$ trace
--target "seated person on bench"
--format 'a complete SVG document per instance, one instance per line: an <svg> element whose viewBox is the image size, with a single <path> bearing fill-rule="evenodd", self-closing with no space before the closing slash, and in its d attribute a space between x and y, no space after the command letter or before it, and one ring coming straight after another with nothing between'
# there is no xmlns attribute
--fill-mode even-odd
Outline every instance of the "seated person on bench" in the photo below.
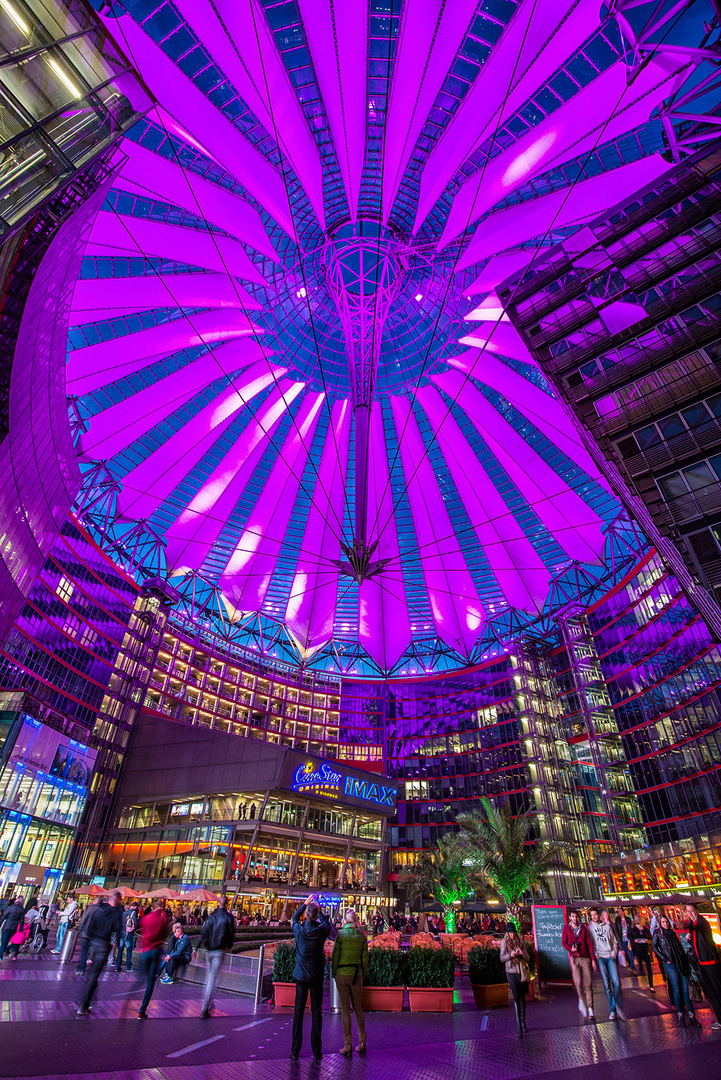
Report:
<svg viewBox="0 0 721 1080"><path fill-rule="evenodd" d="M161 971L160 982L167 985L173 982L176 971L180 967L185 967L190 961L192 953L192 947L189 936L185 932L181 923L175 922L173 926L173 935L170 940L163 958L164 962Z"/></svg>

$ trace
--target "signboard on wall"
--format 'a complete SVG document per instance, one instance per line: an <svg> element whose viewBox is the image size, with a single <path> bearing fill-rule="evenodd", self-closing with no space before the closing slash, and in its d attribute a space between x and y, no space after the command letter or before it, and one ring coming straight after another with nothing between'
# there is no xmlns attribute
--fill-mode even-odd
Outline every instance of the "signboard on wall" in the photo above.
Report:
<svg viewBox="0 0 721 1080"><path fill-rule="evenodd" d="M385 777L350 769L338 762L307 757L289 751L284 767L281 785L287 789L307 797L316 797L389 815L395 814L397 799L397 789L394 782Z"/></svg>
<svg viewBox="0 0 721 1080"><path fill-rule="evenodd" d="M570 956L562 944L562 934L566 919L566 908L561 905L533 905L532 910L534 939L538 960L538 974L541 982L571 982Z"/></svg>

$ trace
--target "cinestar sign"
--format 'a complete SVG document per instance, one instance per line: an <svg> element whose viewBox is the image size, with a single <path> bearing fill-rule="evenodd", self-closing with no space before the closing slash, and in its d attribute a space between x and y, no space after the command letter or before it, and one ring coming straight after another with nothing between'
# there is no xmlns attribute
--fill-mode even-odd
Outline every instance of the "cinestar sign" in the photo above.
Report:
<svg viewBox="0 0 721 1080"><path fill-rule="evenodd" d="M370 780L364 780L337 772L327 763L308 762L297 768L293 776L292 789L300 793L321 795L330 798L338 799L342 793L354 799L380 807L396 808L396 788L387 787Z"/></svg>
<svg viewBox="0 0 721 1080"><path fill-rule="evenodd" d="M293 789L299 792L312 792L330 797L337 798L340 791L340 785L342 778L341 774L336 773L326 762L319 766L309 761L306 765L299 766L295 773L293 781Z"/></svg>

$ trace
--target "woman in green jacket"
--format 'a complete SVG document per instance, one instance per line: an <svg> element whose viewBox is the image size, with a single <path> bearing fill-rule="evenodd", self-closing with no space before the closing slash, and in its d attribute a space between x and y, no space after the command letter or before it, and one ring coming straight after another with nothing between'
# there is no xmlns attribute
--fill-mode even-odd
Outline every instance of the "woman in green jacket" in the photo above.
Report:
<svg viewBox="0 0 721 1080"><path fill-rule="evenodd" d="M368 946L365 934L361 931L356 913L352 908L346 912L344 923L335 940L332 956L332 974L335 979L341 1004L342 1019L344 1035L344 1048L339 1052L346 1057L352 1057L352 1041L350 1008L352 1000L358 1031L359 1043L355 1050L363 1056L366 1052L366 1037L364 1017L362 1005L362 990L368 964Z"/></svg>

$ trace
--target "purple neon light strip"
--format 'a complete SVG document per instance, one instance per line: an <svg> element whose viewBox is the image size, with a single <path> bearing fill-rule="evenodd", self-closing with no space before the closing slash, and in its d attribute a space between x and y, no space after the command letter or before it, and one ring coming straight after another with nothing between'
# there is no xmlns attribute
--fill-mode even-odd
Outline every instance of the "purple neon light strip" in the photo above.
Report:
<svg viewBox="0 0 721 1080"><path fill-rule="evenodd" d="M583 444L581 438L560 403L553 397L515 371L497 357L485 350L477 349L446 360L449 365L467 373L474 379L487 385L502 395L522 413L573 461L577 463L592 478L606 486L605 481ZM443 389L443 374L431 376L431 380Z"/></svg>
<svg viewBox="0 0 721 1080"><path fill-rule="evenodd" d="M308 196L320 223L324 228L322 173L319 154L285 67L269 28L265 13L255 0L218 0L213 6L206 0L177 0L178 9L221 69L271 135L277 130L279 138Z"/></svg>
<svg viewBox="0 0 721 1080"><path fill-rule="evenodd" d="M391 397L393 416L398 435L401 458L425 582L437 634L448 645L467 656L477 640L485 620L483 609L459 545L432 467L409 399L400 397Z"/></svg>
<svg viewBox="0 0 721 1080"><path fill-rule="evenodd" d="M162 502L185 478L222 435L240 411L257 395L286 373L287 369L263 362L240 377L164 443L124 477L119 502L123 515L132 518L150 518Z"/></svg>
<svg viewBox="0 0 721 1080"><path fill-rule="evenodd" d="M619 61L580 91L577 95L490 162L485 170L473 176L456 194L439 246L440 250L462 232L468 223L476 221L501 199L529 179L570 155L576 157L591 150L598 140L606 142L631 130L647 120L654 107L668 95L671 78L681 65L678 59L663 58L651 60L628 87L628 66Z"/></svg>
<svg viewBox="0 0 721 1080"><path fill-rule="evenodd" d="M82 435L82 455L88 460L109 459L127 447L222 375L243 369L256 361L253 373L254 378L266 378L269 367L263 358L266 354L255 339L242 338L220 347L132 396L94 415L90 421L88 431Z"/></svg>
<svg viewBox="0 0 721 1080"><path fill-rule="evenodd" d="M70 354L66 371L66 381L69 394L82 395L143 368L154 358L165 357L181 349L210 344L262 332L243 312L231 308L195 314L191 319L182 318L119 338L75 350Z"/></svg>
<svg viewBox="0 0 721 1080"><path fill-rule="evenodd" d="M548 593L550 574L467 442L454 418L448 414L448 406L434 386L425 386L418 391L417 398L428 416L456 487L463 500L466 511L492 570L509 604L513 607L533 613L540 613Z"/></svg>
<svg viewBox="0 0 721 1080"><path fill-rule="evenodd" d="M331 130L341 173L344 183L352 221L356 221L365 150L367 94L368 0L299 0L299 6Z"/></svg>
<svg viewBox="0 0 721 1080"><path fill-rule="evenodd" d="M222 530L258 465L284 414L304 387L305 383L282 380L239 435L231 450L227 453L177 519L166 530L167 543L166 556L168 566L176 574L188 569L199 569L218 535Z"/></svg>
<svg viewBox="0 0 721 1080"><path fill-rule="evenodd" d="M386 223L412 152L451 67L476 10L478 0L453 0L452 4L440 0L406 0L395 54L392 85L386 124L386 138L383 163L383 216Z"/></svg>
<svg viewBox="0 0 721 1080"><path fill-rule="evenodd" d="M469 245L458 261L457 269L461 270L498 252L517 245L534 237L544 235L552 228L558 228L596 216L658 178L673 166L656 154L575 185L572 189L562 189L536 199L529 200L493 214L480 223Z"/></svg>
<svg viewBox="0 0 721 1080"><path fill-rule="evenodd" d="M368 505L367 522L369 543L378 542L372 559L390 559L378 580L371 578L360 584L358 592L358 621L360 641L377 664L386 671L392 668L400 657L411 636L410 626L389 475L388 455L380 403L375 403L371 416L369 447Z"/></svg>
<svg viewBox="0 0 721 1080"><path fill-rule="evenodd" d="M449 371L442 378L442 388L464 411L521 494L559 544L571 558L590 563L599 563L606 545L601 520L589 507L524 440L502 417L477 388L459 371Z"/></svg>
<svg viewBox="0 0 721 1080"><path fill-rule="evenodd" d="M104 248L121 250L126 256L152 255L200 266L216 272L229 273L245 280L265 285L265 279L252 262L240 243L230 237L217 235L211 237L207 232L101 211L97 216L86 251L89 255L109 253Z"/></svg>
<svg viewBox="0 0 721 1080"><path fill-rule="evenodd" d="M181 207L193 214L200 216L246 243L277 263L278 257L257 213L245 200L183 168L178 164L127 139L123 143L123 152L129 156L116 185L146 195L157 196L162 200Z"/></svg>
<svg viewBox="0 0 721 1080"><path fill-rule="evenodd" d="M213 273L158 276L154 275L143 277L141 286L137 277L122 278L82 279L76 283L70 320L70 325L80 325L135 313L145 309L157 309L176 306L183 308L236 308L261 309L262 305L240 286L225 275Z"/></svg>
<svg viewBox="0 0 721 1080"><path fill-rule="evenodd" d="M289 235L293 236L293 226L287 194L282 179L265 157L255 149L212 103L129 16L102 18L110 32L143 75L145 81L165 111L188 128L198 144L207 149L211 157L220 162L273 217Z"/></svg>
<svg viewBox="0 0 721 1080"><path fill-rule="evenodd" d="M423 171L416 227L420 226L450 181L476 149L499 126L499 112L508 93L508 100L503 113L504 119L510 117L540 85L556 71L562 58L571 56L599 23L599 0L526 0L519 6L427 161Z"/></svg>
<svg viewBox="0 0 721 1080"><path fill-rule="evenodd" d="M323 644L333 636L338 595L339 569L337 565L341 553L339 520L343 518L348 458L351 412L350 399L339 399L333 405L329 422L333 426L334 438L329 431L324 445L314 492L285 616L286 624L303 650L313 649Z"/></svg>
<svg viewBox="0 0 721 1080"><path fill-rule="evenodd" d="M293 429L288 435L233 553L219 580L220 587L236 609L243 611L259 611L262 607L276 567L280 551L286 540L286 535L317 425L325 394L306 394L298 413Z"/></svg>

